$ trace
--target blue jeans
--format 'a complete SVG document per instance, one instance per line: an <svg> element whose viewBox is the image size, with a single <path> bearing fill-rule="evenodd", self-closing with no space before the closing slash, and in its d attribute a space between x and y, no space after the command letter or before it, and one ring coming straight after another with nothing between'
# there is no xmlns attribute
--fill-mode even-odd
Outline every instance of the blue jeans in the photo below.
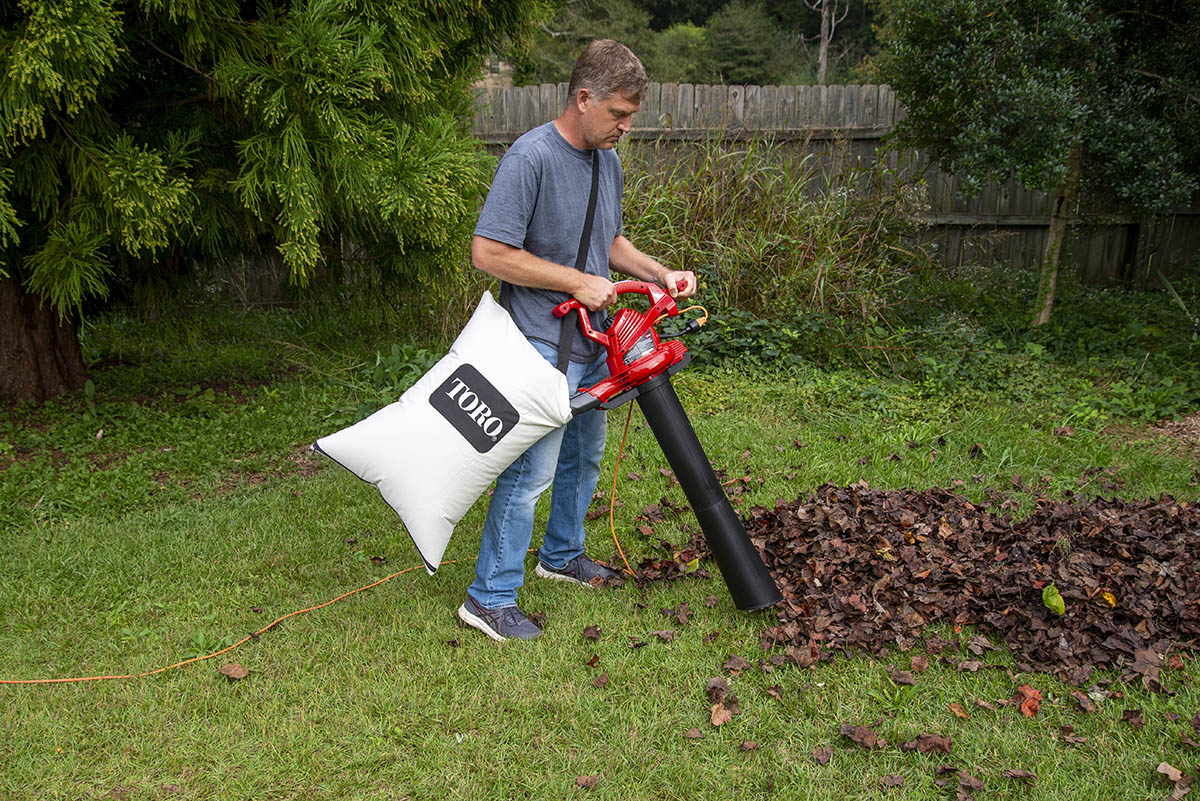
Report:
<svg viewBox="0 0 1200 801"><path fill-rule="evenodd" d="M513 462L498 478L483 528L475 578L467 593L484 608L492 609L515 604L519 587L523 584L525 556L531 541L536 503L544 491L553 483L549 518L538 558L550 568L560 569L583 552L585 534L583 522L597 483L606 439L606 412L597 409L575 417L564 426L547 434ZM578 387L588 387L610 375L603 355L590 364L570 361L567 373L568 390L572 395ZM552 364L557 364L557 348L531 339L531 344Z"/></svg>

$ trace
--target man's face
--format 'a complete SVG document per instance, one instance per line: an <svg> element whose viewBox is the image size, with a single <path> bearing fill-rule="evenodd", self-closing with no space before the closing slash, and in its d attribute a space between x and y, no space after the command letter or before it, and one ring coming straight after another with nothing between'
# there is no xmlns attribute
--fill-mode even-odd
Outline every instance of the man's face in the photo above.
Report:
<svg viewBox="0 0 1200 801"><path fill-rule="evenodd" d="M612 94L602 100L597 100L594 94L585 89L580 91L587 96L583 99L582 132L589 148L611 149L620 138L630 130L632 115L638 110L640 103L630 99L618 92Z"/></svg>

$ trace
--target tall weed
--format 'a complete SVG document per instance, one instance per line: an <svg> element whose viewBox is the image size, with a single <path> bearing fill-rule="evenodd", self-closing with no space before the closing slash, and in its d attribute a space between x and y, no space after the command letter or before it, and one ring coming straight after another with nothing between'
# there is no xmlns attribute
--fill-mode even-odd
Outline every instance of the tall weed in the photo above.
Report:
<svg viewBox="0 0 1200 801"><path fill-rule="evenodd" d="M906 242L929 203L921 184L904 181L881 160L865 166L842 145L834 145L827 154L817 155L806 145L714 138L692 143L631 144L622 153L625 169L625 214L628 236L636 245L668 265L697 272L712 303L723 309L739 309L759 316L781 317L800 306L872 320L885 305L889 290L903 276L930 264L924 254Z"/></svg>

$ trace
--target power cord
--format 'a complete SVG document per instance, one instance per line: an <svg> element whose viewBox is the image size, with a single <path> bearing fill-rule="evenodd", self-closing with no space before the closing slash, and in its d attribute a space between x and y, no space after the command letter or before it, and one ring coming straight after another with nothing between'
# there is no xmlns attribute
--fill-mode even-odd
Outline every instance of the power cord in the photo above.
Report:
<svg viewBox="0 0 1200 801"><path fill-rule="evenodd" d="M234 650L248 642L259 639L261 635L287 619L324 608L350 596L378 586L400 575L419 569L424 565L415 565L391 574L369 584L347 592L321 604L292 612L282 616L227 647L214 652L141 673L80 677L37 679L0 679L0 685L39 685L137 679L160 674L169 670L214 658ZM633 406L630 402L614 469L612 489L609 510L610 531L624 565L627 575L636 575L626 557L615 530L615 509L617 501L617 485L620 465L627 439ZM704 307L696 305L683 309L680 314L697 308L704 312L703 317L689 322L685 330L695 324L695 331L707 322L710 313ZM459 559L440 562L440 566L458 563Z"/></svg>

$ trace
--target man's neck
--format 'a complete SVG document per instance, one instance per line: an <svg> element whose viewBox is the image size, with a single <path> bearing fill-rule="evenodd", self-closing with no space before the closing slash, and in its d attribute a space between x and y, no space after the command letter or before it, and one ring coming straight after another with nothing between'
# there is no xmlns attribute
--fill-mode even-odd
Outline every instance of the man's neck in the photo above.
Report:
<svg viewBox="0 0 1200 801"><path fill-rule="evenodd" d="M580 150L592 150L583 139L579 122L578 115L571 114L569 110L565 110L559 117L554 120L554 124L557 130L569 144Z"/></svg>

